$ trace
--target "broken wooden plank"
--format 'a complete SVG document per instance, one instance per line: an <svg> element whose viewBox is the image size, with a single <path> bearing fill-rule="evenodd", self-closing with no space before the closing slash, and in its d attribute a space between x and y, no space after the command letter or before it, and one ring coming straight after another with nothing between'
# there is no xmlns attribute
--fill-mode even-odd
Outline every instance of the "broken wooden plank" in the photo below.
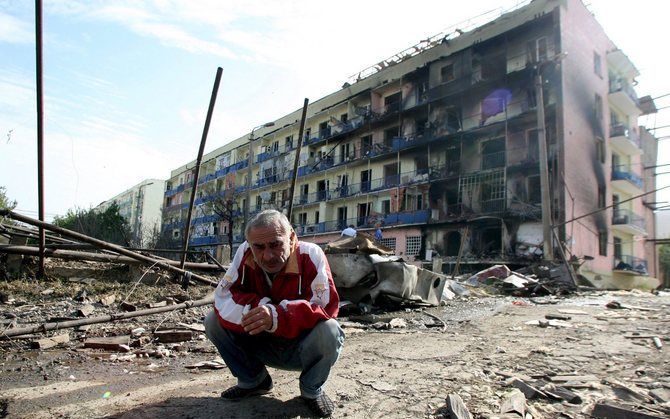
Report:
<svg viewBox="0 0 670 419"><path fill-rule="evenodd" d="M98 337L86 339L84 343L85 348L101 349L118 351L125 352L129 352L130 348L128 344L130 340L130 335L122 335L124 336L102 337Z"/></svg>
<svg viewBox="0 0 670 419"><path fill-rule="evenodd" d="M462 399L458 394L449 394L446 399L446 407L451 419L472 419L472 416Z"/></svg>
<svg viewBox="0 0 670 419"><path fill-rule="evenodd" d="M580 396L573 392L563 387L552 385L549 385L542 387L542 390L548 395L553 398L566 401L571 404L581 404L582 400Z"/></svg>
<svg viewBox="0 0 670 419"><path fill-rule="evenodd" d="M562 314L558 314L548 313L550 314L546 314L545 317L548 320L559 320L566 321L571 320L571 316L566 315Z"/></svg>
<svg viewBox="0 0 670 419"><path fill-rule="evenodd" d="M55 335L50 337L44 338L31 342L31 347L35 349L47 349L56 346L60 344L69 342L70 338L68 333L62 333L64 334Z"/></svg>
<svg viewBox="0 0 670 419"><path fill-rule="evenodd" d="M643 412L633 410L622 407L601 403L597 403L590 415L595 418L610 419L661 419L661 417L647 414Z"/></svg>
<svg viewBox="0 0 670 419"><path fill-rule="evenodd" d="M165 330L161 331L155 331L154 336L160 343L174 343L179 342L188 341L192 339L192 332L189 330Z"/></svg>
<svg viewBox="0 0 670 419"><path fill-rule="evenodd" d="M167 301L165 300L163 300L159 302L149 303L148 306L150 308L164 307L167 306Z"/></svg>

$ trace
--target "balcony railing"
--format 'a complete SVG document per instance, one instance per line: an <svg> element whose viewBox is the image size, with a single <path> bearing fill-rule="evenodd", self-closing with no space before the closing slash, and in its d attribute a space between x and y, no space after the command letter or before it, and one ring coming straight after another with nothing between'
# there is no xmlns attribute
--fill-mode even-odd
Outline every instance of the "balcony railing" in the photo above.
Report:
<svg viewBox="0 0 670 419"><path fill-rule="evenodd" d="M631 130L626 126L622 124L618 124L610 127L610 138L617 137L624 137L638 146L638 149L640 146L640 141L638 137L635 132Z"/></svg>
<svg viewBox="0 0 670 419"><path fill-rule="evenodd" d="M612 93L622 92L626 94L636 105L639 105L639 101L636 93L634 89L625 79L618 78L610 79L609 92Z"/></svg>
<svg viewBox="0 0 670 419"><path fill-rule="evenodd" d="M640 189L642 189L644 184L642 179L636 174L632 172L630 168L626 166L615 166L612 171L612 181L620 180L624 180L628 181L632 183Z"/></svg>
<svg viewBox="0 0 670 419"><path fill-rule="evenodd" d="M300 225L294 224L294 228L299 236L313 234L341 231L349 225L353 225L358 228L372 228L379 224L385 226L411 224L424 224L429 221L431 210L418 210L416 211L406 211L397 213L369 215L367 216L327 221L314 224Z"/></svg>
<svg viewBox="0 0 670 419"><path fill-rule="evenodd" d="M484 170L505 167L506 153L505 151L499 151L501 152L490 153L482 155L481 165L481 169Z"/></svg>
<svg viewBox="0 0 670 419"><path fill-rule="evenodd" d="M622 255L618 257L615 256L614 265L614 270L623 271L628 271L644 275L648 275L648 268L647 261L643 259L638 258L631 255Z"/></svg>
<svg viewBox="0 0 670 419"><path fill-rule="evenodd" d="M642 230L646 230L645 223L645 219L629 210L625 209L615 209L613 212L612 225L631 225L636 227Z"/></svg>

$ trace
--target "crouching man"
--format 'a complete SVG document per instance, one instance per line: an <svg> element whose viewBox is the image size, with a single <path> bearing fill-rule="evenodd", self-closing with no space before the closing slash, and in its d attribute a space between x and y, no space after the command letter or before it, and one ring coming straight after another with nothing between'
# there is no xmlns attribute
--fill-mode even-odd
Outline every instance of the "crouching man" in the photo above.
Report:
<svg viewBox="0 0 670 419"><path fill-rule="evenodd" d="M282 369L301 371L299 382L301 395L314 414L324 417L332 413L334 405L322 389L337 358L344 342L344 334L336 320L339 299L325 254L316 244L299 242L286 216L276 210L266 210L256 215L246 226L245 235L246 240L238 249L229 269L220 281L216 290L214 308L205 318L206 334L216 347L232 373L237 379L237 385L224 391L221 395L224 399L235 400L267 393L274 387L266 366Z"/></svg>

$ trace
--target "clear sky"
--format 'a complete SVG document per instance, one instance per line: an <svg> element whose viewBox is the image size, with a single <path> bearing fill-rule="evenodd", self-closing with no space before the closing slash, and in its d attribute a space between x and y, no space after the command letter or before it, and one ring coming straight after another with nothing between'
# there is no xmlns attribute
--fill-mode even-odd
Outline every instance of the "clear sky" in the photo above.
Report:
<svg viewBox="0 0 670 419"><path fill-rule="evenodd" d="M47 219L70 208L94 206L148 178L168 179L171 171L196 157L217 66L224 70L206 151L210 151L248 132L251 128L300 108L305 97L313 101L340 88L351 75L468 18L517 4L516 0L476 0L467 2L419 0L409 2L344 0L329 2L310 0L144 0L44 0L45 198ZM0 186L6 186L9 197L18 201L18 210L26 215L37 216L34 2L25 0L0 0ZM638 94L655 97L670 93L669 60L666 42L670 3L663 0L592 0L586 3L614 42L630 57L640 71ZM670 125L670 108L640 120L646 126ZM670 139L660 142L659 164L670 164ZM657 100L657 107L670 106L670 96ZM670 174L659 176L659 185L670 185ZM658 199L670 201L670 188ZM657 130L658 136L670 135L668 128Z"/></svg>

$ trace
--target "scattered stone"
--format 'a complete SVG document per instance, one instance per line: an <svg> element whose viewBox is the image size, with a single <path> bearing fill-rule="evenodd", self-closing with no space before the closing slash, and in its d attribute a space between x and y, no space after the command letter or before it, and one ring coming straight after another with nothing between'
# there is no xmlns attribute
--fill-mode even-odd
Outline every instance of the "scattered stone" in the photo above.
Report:
<svg viewBox="0 0 670 419"><path fill-rule="evenodd" d="M115 301L116 299L116 295L112 294L112 295L105 296L100 299L100 304L102 304L104 306L108 306L112 305Z"/></svg>
<svg viewBox="0 0 670 419"><path fill-rule="evenodd" d="M449 394L446 399L446 407L451 419L472 419L472 416L465 404L461 398L458 394Z"/></svg>
<svg viewBox="0 0 670 419"><path fill-rule="evenodd" d="M104 337L99 337L86 339L84 343L84 348L103 349L124 352L129 352L130 348L128 345L130 337L131 336L125 335L124 336Z"/></svg>
<svg viewBox="0 0 670 419"><path fill-rule="evenodd" d="M391 320L390 319L389 326L392 328L406 328L407 326L407 324L405 320L400 318L395 318Z"/></svg>
<svg viewBox="0 0 670 419"><path fill-rule="evenodd" d="M75 301L83 302L87 300L88 295L86 291L87 290L80 290L74 298Z"/></svg>
<svg viewBox="0 0 670 419"><path fill-rule="evenodd" d="M219 369L226 368L226 364L223 361L219 360L213 360L209 361L204 361L196 363L197 364L188 365L184 368L191 369Z"/></svg>
<svg viewBox="0 0 670 419"><path fill-rule="evenodd" d="M64 333L62 334L56 335L46 338L39 339L31 342L31 347L35 349L47 349L56 346L60 344L69 342L70 338L68 333Z"/></svg>
<svg viewBox="0 0 670 419"><path fill-rule="evenodd" d="M49 289L43 290L40 294L44 296L50 295L54 293L54 289L50 288Z"/></svg>
<svg viewBox="0 0 670 419"><path fill-rule="evenodd" d="M649 390L649 395L659 402L661 403L665 403L669 401L670 401L670 389L666 388L657 388L650 391Z"/></svg>
<svg viewBox="0 0 670 419"><path fill-rule="evenodd" d="M146 332L146 329L142 327L137 327L139 328L136 328L131 331L131 335L134 337L138 337L142 335L142 334Z"/></svg>
<svg viewBox="0 0 670 419"><path fill-rule="evenodd" d="M87 317L95 311L95 307L91 304L87 304L78 309L77 314L80 317Z"/></svg>

